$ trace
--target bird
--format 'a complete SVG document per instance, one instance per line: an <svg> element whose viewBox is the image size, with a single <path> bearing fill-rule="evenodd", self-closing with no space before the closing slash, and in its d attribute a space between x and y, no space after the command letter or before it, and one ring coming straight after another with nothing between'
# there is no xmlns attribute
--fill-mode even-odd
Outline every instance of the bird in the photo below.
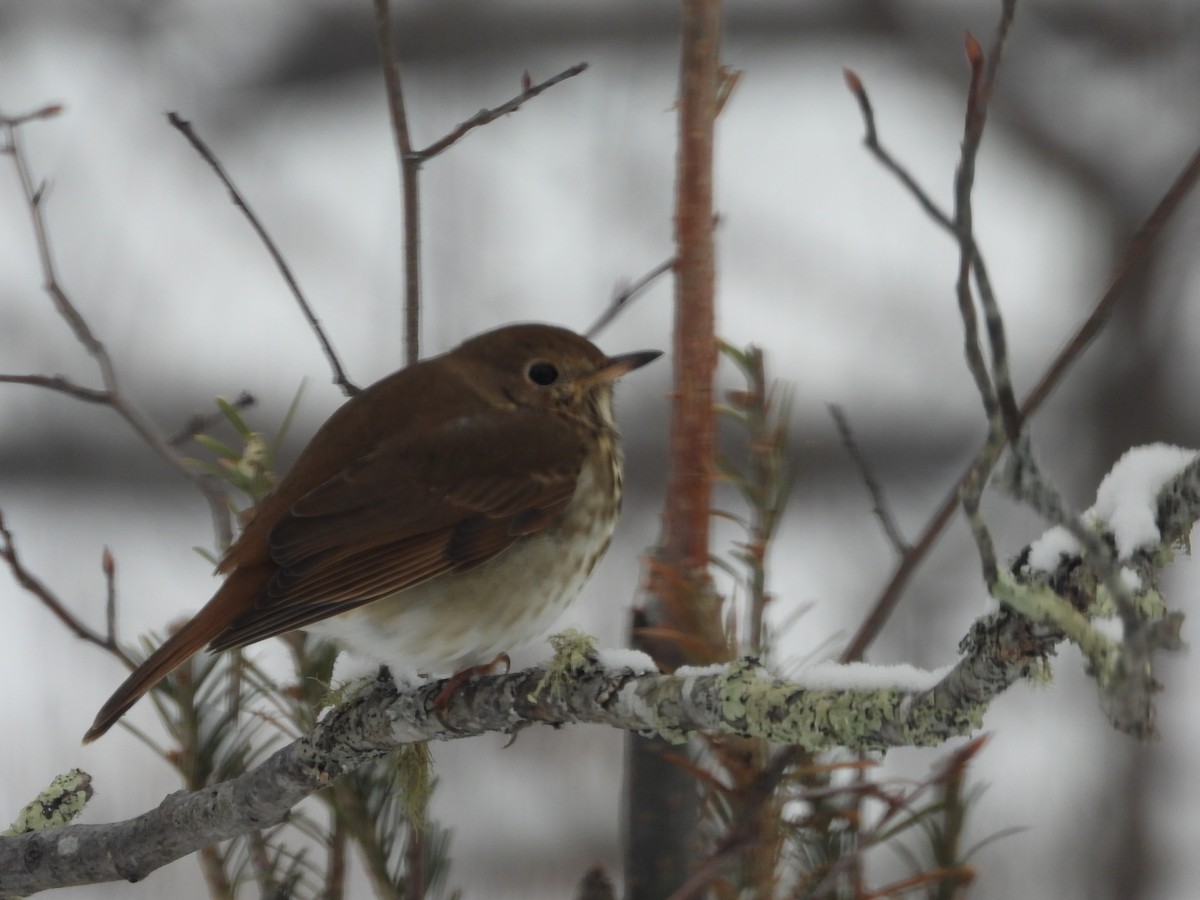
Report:
<svg viewBox="0 0 1200 900"><path fill-rule="evenodd" d="M86 744L106 733L139 699L178 666L203 649L220 652L302 628L369 662L430 675L468 671L539 636L576 597L611 541L622 495L622 452L612 404L614 381L662 355L654 349L609 357L586 338L559 326L524 322L481 333L448 352L397 371L349 398L317 431L289 471L257 506L216 567L224 581L209 601L135 669L104 704L83 739Z"/></svg>

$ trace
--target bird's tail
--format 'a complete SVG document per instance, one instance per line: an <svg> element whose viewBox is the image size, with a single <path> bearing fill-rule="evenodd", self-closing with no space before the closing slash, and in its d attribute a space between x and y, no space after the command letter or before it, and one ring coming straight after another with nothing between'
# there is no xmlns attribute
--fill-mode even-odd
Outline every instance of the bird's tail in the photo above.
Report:
<svg viewBox="0 0 1200 900"><path fill-rule="evenodd" d="M135 703L175 668L204 648L227 627L241 609L241 604L234 601L250 592L257 594L262 586L263 574L258 566L234 571L210 601L190 620L171 636L128 676L99 711L92 725L83 738L83 744L92 742L107 732Z"/></svg>

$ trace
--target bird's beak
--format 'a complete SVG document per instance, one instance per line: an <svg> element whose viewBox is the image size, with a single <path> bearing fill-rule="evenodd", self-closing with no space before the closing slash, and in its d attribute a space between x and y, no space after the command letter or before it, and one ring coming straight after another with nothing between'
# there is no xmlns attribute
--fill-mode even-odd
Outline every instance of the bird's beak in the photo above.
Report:
<svg viewBox="0 0 1200 900"><path fill-rule="evenodd" d="M595 384L612 382L626 374L653 361L662 355L662 351L654 350L638 351L609 358L605 364L585 376L580 380L589 386Z"/></svg>

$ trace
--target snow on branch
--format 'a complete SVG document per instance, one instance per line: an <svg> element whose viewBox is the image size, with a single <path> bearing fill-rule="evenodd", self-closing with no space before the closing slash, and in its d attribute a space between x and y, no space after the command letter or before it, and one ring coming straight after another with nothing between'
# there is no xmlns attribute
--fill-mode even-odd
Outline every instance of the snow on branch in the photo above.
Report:
<svg viewBox="0 0 1200 900"><path fill-rule="evenodd" d="M1173 547L1186 543L1200 511L1200 455L1159 446L1129 451L1101 486L1096 505L1082 517L1104 546L1113 548L1135 616L1115 631L1095 624L1116 609L1082 546L1062 544L1055 560L1045 554L1045 537L1027 547L994 586L1003 608L977 621L960 644L961 659L950 669L927 673L910 667L820 664L802 669L792 681L773 678L753 658L665 675L653 671L648 659L629 651L596 653L587 639L558 639L555 659L547 666L471 680L455 693L440 717L434 709L444 681L399 689L384 672L345 704L330 711L312 730L239 777L201 791L173 793L155 809L128 821L101 825L74 825L0 838L0 899L52 888L111 880L137 881L163 865L207 845L281 822L293 805L341 775L412 742L455 739L488 733L515 733L532 725L601 724L681 742L696 733L724 733L760 737L813 750L841 745L860 750L936 744L979 728L989 702L1019 680L1046 675L1046 661L1064 639L1083 648L1101 691L1102 705L1116 727L1142 737L1153 733L1152 695L1158 688L1148 661L1153 650L1178 650L1182 614L1169 612L1155 586L1157 572L1171 559Z"/></svg>
<svg viewBox="0 0 1200 900"><path fill-rule="evenodd" d="M1056 524L1018 556L1008 575L1002 575L992 590L1001 603L1077 645L1089 660L1089 674L1096 680L1103 709L1115 728L1145 739L1155 734L1153 696L1162 688L1153 674L1153 652L1181 650L1182 613L1169 611L1156 583L1159 571L1172 559L1175 546L1189 546L1191 530L1200 512L1200 455L1196 451L1160 444L1129 449L1101 482L1094 505L1078 517L1065 515L1061 503L1029 469L1030 459L1014 461L1004 475L1007 488Z"/></svg>
<svg viewBox="0 0 1200 900"><path fill-rule="evenodd" d="M828 665L814 674L814 686L770 678L752 659L678 675L646 673L642 666L606 667L585 649L582 666L572 671L557 664L470 681L454 694L448 709L439 717L433 709L444 681L401 689L383 675L348 702L330 712L308 735L286 746L244 775L200 791L171 793L156 809L124 822L102 825L77 825L0 839L0 898L24 895L49 888L117 880L139 881L154 870L201 847L281 822L292 806L345 773L415 741L456 739L490 732L513 733L535 724L599 723L644 733L658 733L677 743L698 731L752 734L815 748L839 745L878 748L918 743L933 744L978 726L979 708L968 715L937 707L947 699L934 685L935 677L905 667L890 675L885 668L847 667L839 680Z"/></svg>

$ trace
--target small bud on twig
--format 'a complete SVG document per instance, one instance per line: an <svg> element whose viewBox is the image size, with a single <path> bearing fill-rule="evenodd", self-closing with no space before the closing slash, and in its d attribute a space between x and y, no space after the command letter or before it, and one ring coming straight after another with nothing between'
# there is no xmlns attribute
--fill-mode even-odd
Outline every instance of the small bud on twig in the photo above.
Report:
<svg viewBox="0 0 1200 900"><path fill-rule="evenodd" d="M967 59L973 71L977 71L982 68L984 61L984 53L980 43L968 30L964 34L964 40Z"/></svg>

